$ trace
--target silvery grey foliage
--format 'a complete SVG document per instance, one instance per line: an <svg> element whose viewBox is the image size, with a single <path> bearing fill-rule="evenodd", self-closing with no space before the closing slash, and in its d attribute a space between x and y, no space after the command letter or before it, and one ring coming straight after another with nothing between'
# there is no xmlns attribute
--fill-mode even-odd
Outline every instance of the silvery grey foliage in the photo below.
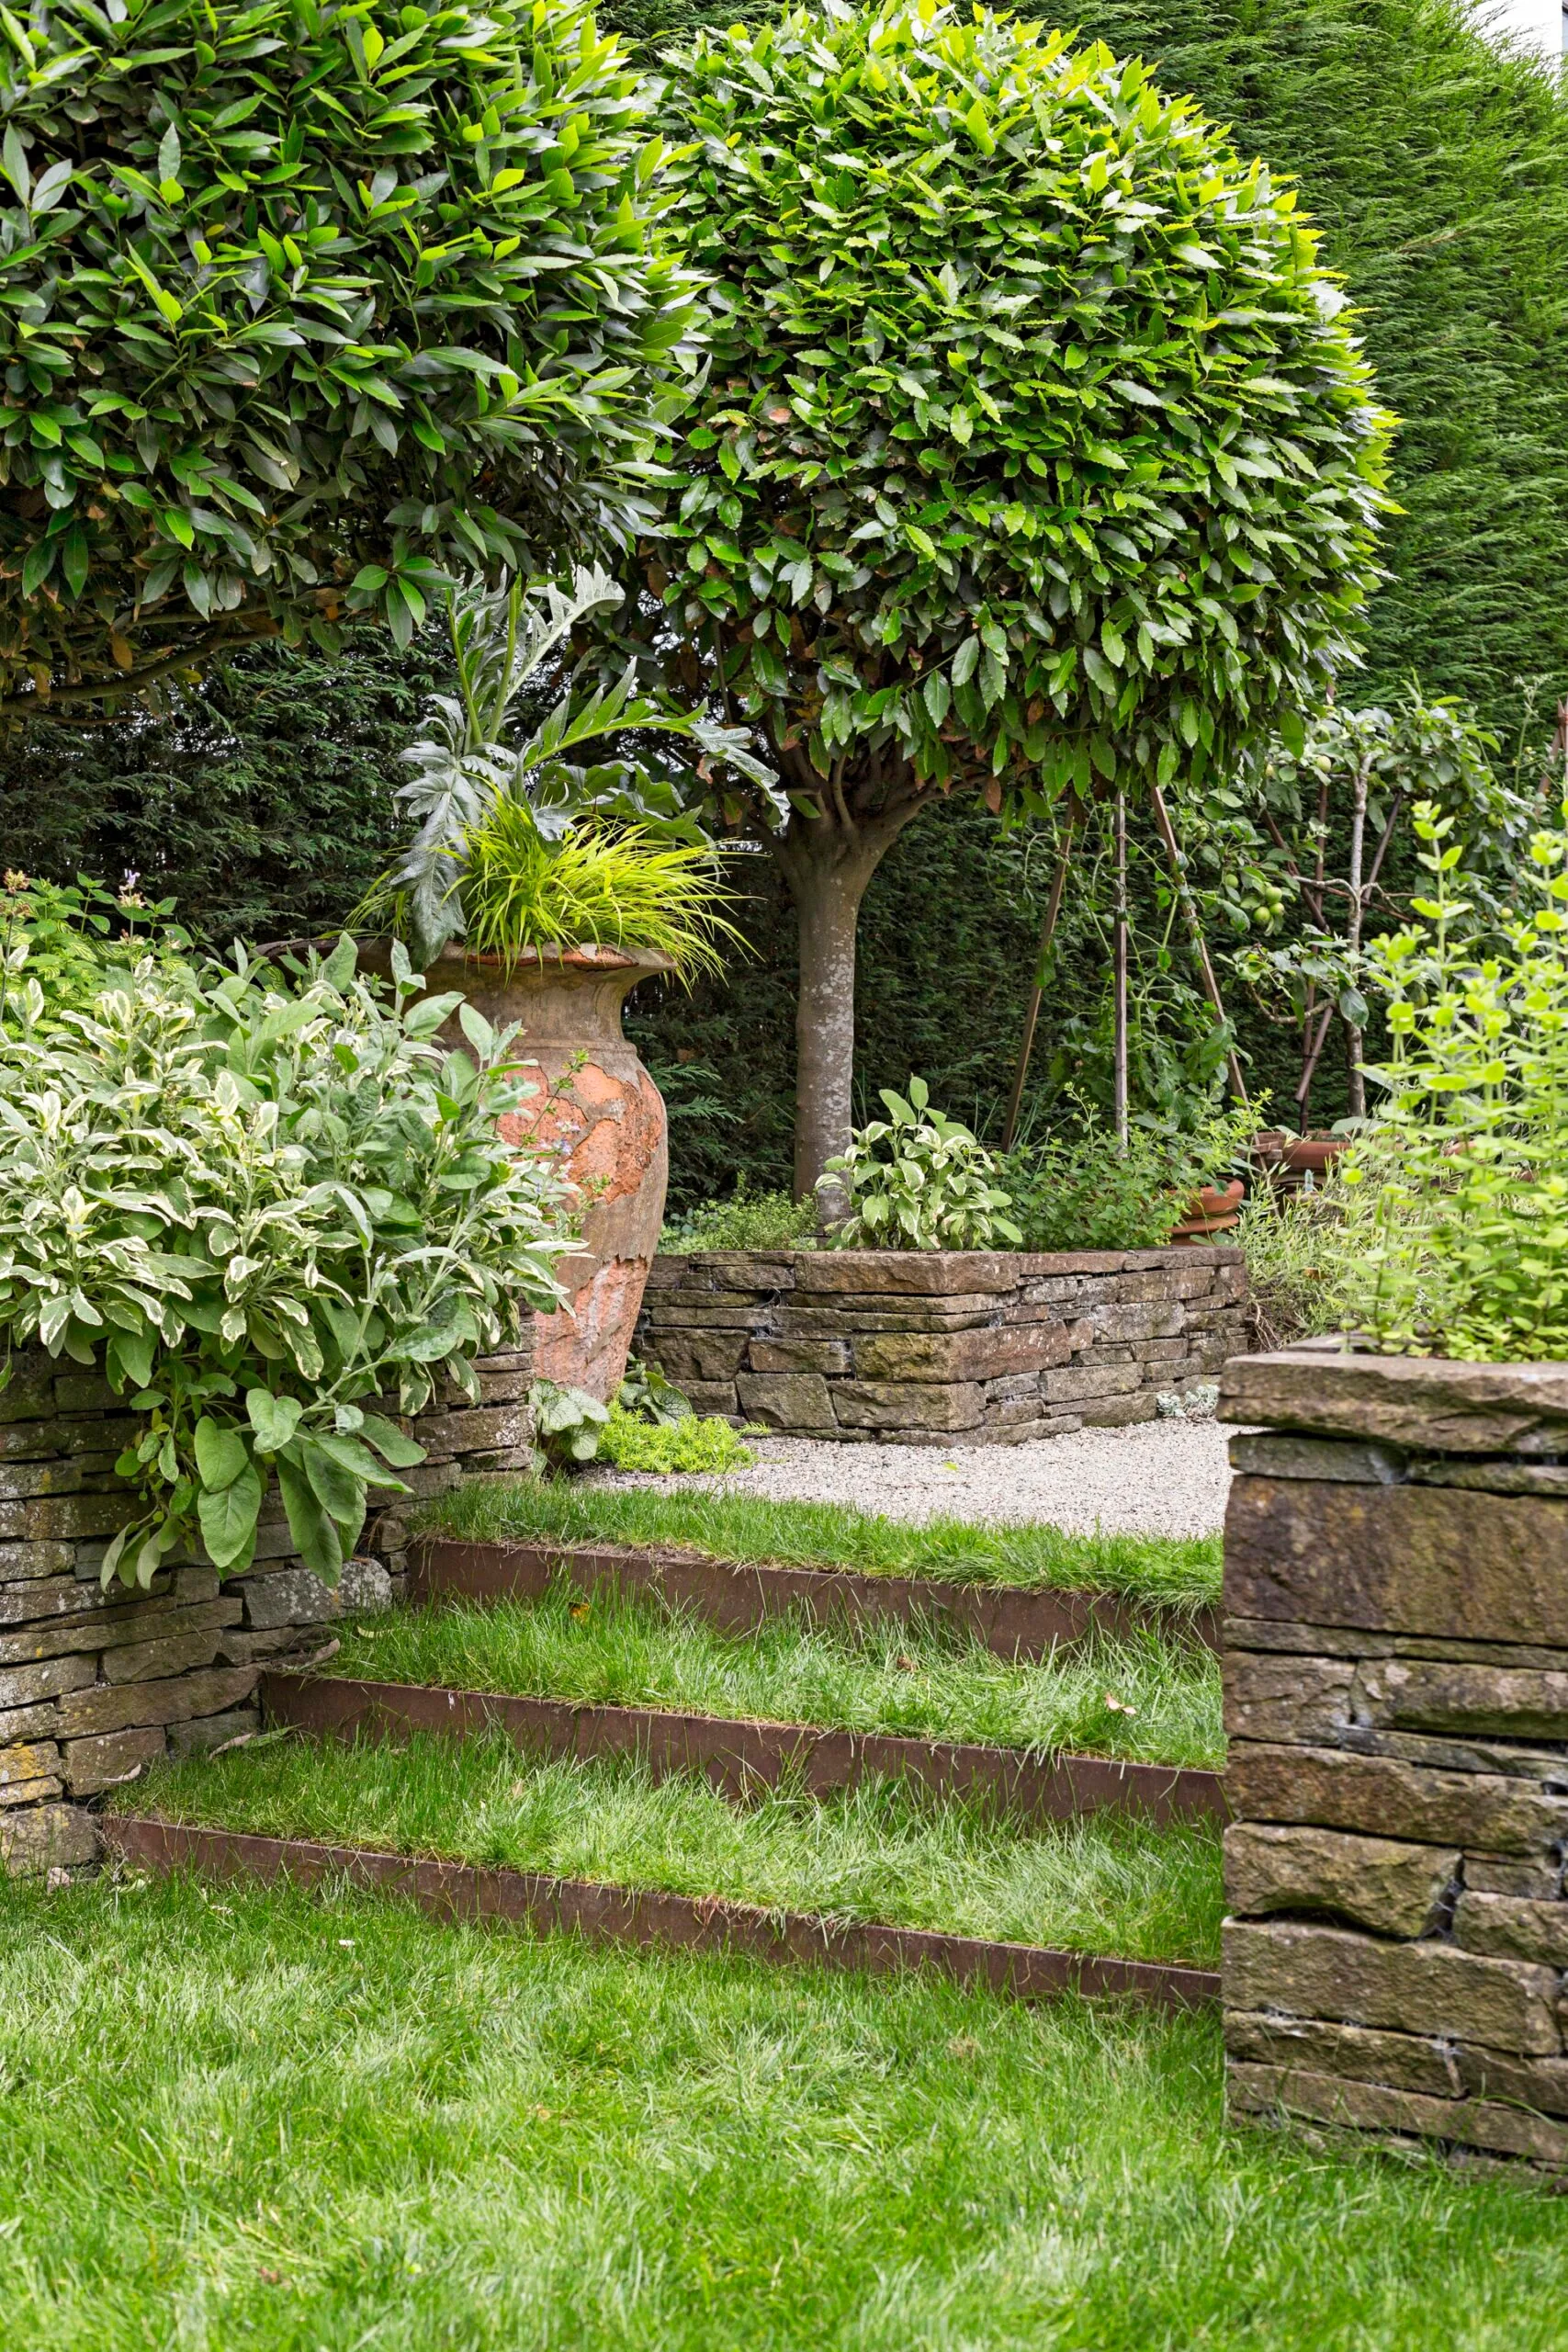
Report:
<svg viewBox="0 0 1568 2352"><path fill-rule="evenodd" d="M448 622L457 671L457 692L433 697L423 735L401 755L415 773L396 795L415 823L414 838L362 912L400 900L400 921L419 961L427 962L463 930L461 890L466 838L503 795L526 808L542 840L555 842L586 812L701 838L700 827L683 810L679 782L625 754L585 763L574 755L618 732L660 733L690 742L701 763L728 762L752 782L778 794L772 773L748 751L745 730L722 727L700 711L678 712L660 699L634 694L635 663L615 682L581 695L571 682L543 719L521 742L506 741L514 708L525 690L589 615L617 606L624 592L605 571L580 566L566 589L551 581L528 587L514 580L492 590L475 581L449 594Z"/></svg>

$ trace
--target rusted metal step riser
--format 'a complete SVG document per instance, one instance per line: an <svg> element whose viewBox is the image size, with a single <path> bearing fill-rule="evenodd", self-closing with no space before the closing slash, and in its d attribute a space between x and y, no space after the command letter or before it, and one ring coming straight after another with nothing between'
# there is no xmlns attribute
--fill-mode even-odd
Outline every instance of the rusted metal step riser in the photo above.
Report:
<svg viewBox="0 0 1568 2352"><path fill-rule="evenodd" d="M1168 1963L1126 1961L876 1924L843 1924L807 1914L769 1911L747 1905L404 1856L381 1850L187 1826L152 1816L109 1816L102 1822L107 1844L127 1864L161 1873L192 1870L221 1880L353 1887L400 1895L438 1919L507 1924L538 1934L573 1932L589 1940L746 1957L772 1965L809 1965L883 1976L927 1969L964 1984L1035 2004L1068 1996L1130 1998L1176 2012L1216 2004L1220 1981L1215 1972Z"/></svg>
<svg viewBox="0 0 1568 2352"><path fill-rule="evenodd" d="M792 1612L857 1626L932 1620L968 1634L998 1657L1036 1662L1094 1632L1122 1637L1152 1630L1214 1650L1222 1646L1217 1614L1207 1608L1191 1616L1098 1592L969 1585L941 1579L872 1575L845 1569L738 1564L653 1549L638 1551L426 1539L411 1553L410 1599L538 1600L563 1578L586 1595L650 1596L695 1612L725 1633L742 1634Z"/></svg>
<svg viewBox="0 0 1568 2352"><path fill-rule="evenodd" d="M401 1743L422 1734L472 1738L497 1728L528 1755L574 1760L626 1755L641 1761L657 1776L699 1773L727 1795L741 1800L788 1780L818 1798L873 1777L900 1780L930 1796L984 1803L1011 1818L1059 1822L1112 1807L1135 1811L1159 1824L1226 1818L1222 1776L1208 1771L1075 1756L1037 1758L983 1745L493 1693L274 1672L263 1676L260 1697L269 1722L347 1740L363 1736Z"/></svg>

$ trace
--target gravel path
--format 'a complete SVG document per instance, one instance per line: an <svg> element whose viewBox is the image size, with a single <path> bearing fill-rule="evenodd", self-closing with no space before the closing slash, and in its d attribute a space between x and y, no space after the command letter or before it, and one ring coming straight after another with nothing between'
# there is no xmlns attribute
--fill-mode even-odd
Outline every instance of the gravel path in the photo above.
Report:
<svg viewBox="0 0 1568 2352"><path fill-rule="evenodd" d="M758 1457L754 1467L722 1476L662 1477L610 1471L589 1472L583 1485L643 1486L668 1492L683 1487L785 1499L842 1503L912 1521L942 1516L979 1521L1050 1522L1072 1532L1118 1532L1183 1537L1215 1533L1222 1526L1230 1476L1226 1450L1230 1430L1209 1419L1170 1419L1135 1425L1123 1430L1087 1430L1012 1447L911 1447L836 1443L782 1438L749 1440Z"/></svg>

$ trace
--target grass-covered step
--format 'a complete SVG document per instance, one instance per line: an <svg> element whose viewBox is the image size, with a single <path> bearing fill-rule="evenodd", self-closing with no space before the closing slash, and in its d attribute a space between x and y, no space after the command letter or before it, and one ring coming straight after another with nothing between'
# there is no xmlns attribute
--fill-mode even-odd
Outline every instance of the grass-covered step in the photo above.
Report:
<svg viewBox="0 0 1568 2352"><path fill-rule="evenodd" d="M948 1622L828 1623L798 1611L736 1635L655 1597L608 1589L586 1599L567 1572L551 1580L538 1600L402 1608L366 1623L340 1620L341 1644L329 1670L347 1677L543 1696L607 1706L652 1708L976 1743L1044 1753L1066 1751L1186 1766L1219 1766L1224 1754L1219 1666L1207 1651L1144 1630L1122 1640L1101 1636L1063 1648L1045 1665L1001 1657Z"/></svg>
<svg viewBox="0 0 1568 2352"><path fill-rule="evenodd" d="M571 1933L588 1939L881 1975L923 1969L1032 2003L1069 1996L1134 1998L1174 2009L1218 2002L1219 1973L1161 1962L1142 1962L879 1924L858 1924L782 1909L444 1860L421 1860L381 1849L175 1824L156 1816L125 1815L108 1823L108 1845L122 1863L158 1871L195 1871L228 1882L252 1879L370 1890L404 1896L440 1919L483 1920L544 1934Z"/></svg>
<svg viewBox="0 0 1568 2352"><path fill-rule="evenodd" d="M826 1917L1143 1960L1213 1964L1223 1908L1218 1837L1212 1826L1154 1826L1134 1815L1110 1813L1038 1829L962 1802L919 1803L896 1781L865 1780L818 1801L785 1782L737 1807L698 1776L654 1777L629 1758L529 1763L495 1730L468 1741L419 1736L406 1745L317 1743L294 1736L215 1758L163 1767L110 1798L111 1809L182 1823L457 1861L637 1890L718 1899Z"/></svg>
<svg viewBox="0 0 1568 2352"><path fill-rule="evenodd" d="M473 1482L431 1502L423 1523L444 1538L562 1547L680 1550L741 1566L839 1568L863 1576L1118 1599L1170 1613L1179 1621L1207 1623L1220 1595L1221 1538L1179 1539L1115 1534L1075 1535L1043 1523L975 1522L942 1518L917 1523L834 1504L780 1501L719 1491L603 1487L564 1479Z"/></svg>
<svg viewBox="0 0 1568 2352"><path fill-rule="evenodd" d="M0 2334L27 2352L507 2352L547 2345L584 2352L1162 2352L1198 2345L1238 2352L1558 2352L1568 2300L1568 2240L1561 2202L1528 2181L1463 2174L1425 2154L1399 2163L1345 2141L1225 2126L1218 2017L1071 2000L1032 2009L923 1974L874 1979L444 1924L380 1896L120 1874L58 1890L0 1879Z"/></svg>
<svg viewBox="0 0 1568 2352"><path fill-rule="evenodd" d="M423 1733L466 1739L496 1729L526 1756L565 1759L625 1756L640 1759L653 1778L696 1773L734 1800L750 1801L761 1787L784 1784L818 1799L868 1780L897 1780L906 1793L978 1804L1031 1822L1070 1819L1111 1807L1134 1810L1156 1822L1225 1818L1222 1777L1212 1772L1074 1755L1045 1757L987 1746L814 1726L428 1685L280 1671L263 1675L260 1700L268 1723L336 1738L404 1741Z"/></svg>

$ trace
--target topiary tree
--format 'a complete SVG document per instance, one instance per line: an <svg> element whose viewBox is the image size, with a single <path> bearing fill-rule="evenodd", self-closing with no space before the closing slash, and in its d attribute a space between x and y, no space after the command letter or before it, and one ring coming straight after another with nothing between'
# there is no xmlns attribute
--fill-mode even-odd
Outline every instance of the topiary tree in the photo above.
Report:
<svg viewBox="0 0 1568 2352"><path fill-rule="evenodd" d="M1371 582L1389 427L1295 202L1182 99L1164 98L1142 67L1021 22L915 1L880 14L795 13L764 28L704 34L676 64L668 129L691 148L682 203L694 261L716 280L712 373L684 424L664 540L645 546L643 579L662 610L648 617L643 656L755 723L794 801L788 825L768 834L799 916L796 1186L806 1190L850 1134L856 911L876 862L919 811L954 788L982 791L994 809L1213 779L1261 729L1292 722L1350 654L1348 633ZM726 802L732 825L766 827L765 808Z"/></svg>
<svg viewBox="0 0 1568 2352"><path fill-rule="evenodd" d="M548 562L569 543L613 537L638 514L656 423L694 313L691 279L663 234L660 144L649 135L647 87L576 0L458 0L394 8L380 0L35 0L0 29L0 171L7 184L0 227L0 708L69 710L259 634L309 635L330 650L338 619L355 610L383 616L405 645L440 569Z"/></svg>

